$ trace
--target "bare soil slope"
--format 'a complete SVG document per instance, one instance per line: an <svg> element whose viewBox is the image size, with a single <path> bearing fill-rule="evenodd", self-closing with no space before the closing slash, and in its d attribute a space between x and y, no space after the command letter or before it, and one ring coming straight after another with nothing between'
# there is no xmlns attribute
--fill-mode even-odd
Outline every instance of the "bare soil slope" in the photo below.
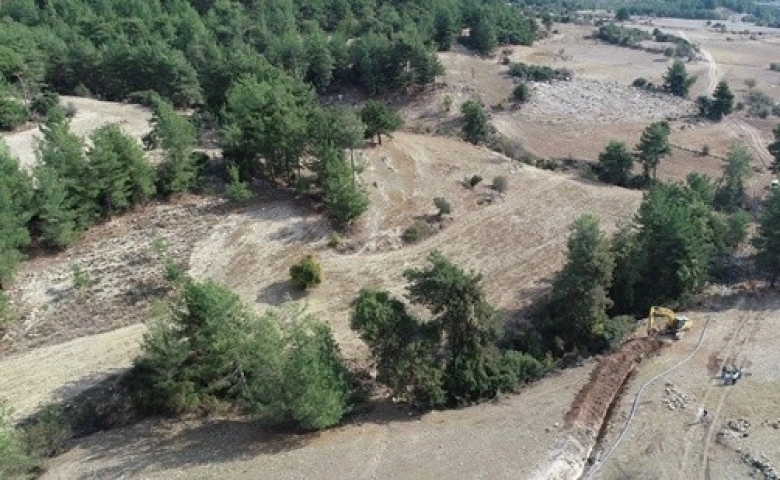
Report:
<svg viewBox="0 0 780 480"><path fill-rule="evenodd" d="M288 267L306 253L316 252L321 258L325 275L324 284L304 297L313 310L323 312L349 357L360 356L361 344L348 327L348 307L360 288L370 286L403 293L403 269L422 264L429 251L439 249L459 265L483 272L490 301L504 311L516 311L543 289L550 277L561 266L568 227L580 214L591 213L603 218L605 228L611 229L618 220L630 218L640 202L640 192L582 182L577 179L516 164L493 152L449 139L401 133L385 145L366 152L363 179L371 195L372 206L357 229L355 253L339 253L327 247L329 229L325 220L283 199L273 200L226 217L195 250L191 262L193 275L214 278L262 306L279 304L287 294L300 299L299 293L287 289ZM430 216L436 213L432 199L439 196L447 198L453 205L452 223L432 237L412 246L402 246L401 233L419 217ZM493 195L482 184L472 191L460 184L464 177L479 173L488 184L495 175L508 176L510 189L502 199L495 195L493 203L478 205L479 200Z"/></svg>
<svg viewBox="0 0 780 480"><path fill-rule="evenodd" d="M117 123L127 133L139 139L150 130L149 123L152 115L148 109L135 105L100 101L81 97L61 96L61 104L72 104L76 109L76 115L72 118L70 126L73 132L77 135L85 137L101 126L110 123ZM21 164L28 168L32 168L36 161L35 151L36 141L41 135L38 128L28 130L2 134L2 138L9 146L11 150L19 159Z"/></svg>

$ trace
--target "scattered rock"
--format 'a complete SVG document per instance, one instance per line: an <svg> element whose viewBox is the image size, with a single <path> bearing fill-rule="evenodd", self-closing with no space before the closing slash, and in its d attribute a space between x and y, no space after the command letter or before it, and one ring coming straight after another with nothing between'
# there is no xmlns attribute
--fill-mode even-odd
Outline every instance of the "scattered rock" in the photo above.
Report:
<svg viewBox="0 0 780 480"><path fill-rule="evenodd" d="M754 469L754 473L763 475L765 480L779 480L780 477L776 469L770 464L768 462L765 455L760 455L757 457L745 451L742 456L742 460L750 467Z"/></svg>

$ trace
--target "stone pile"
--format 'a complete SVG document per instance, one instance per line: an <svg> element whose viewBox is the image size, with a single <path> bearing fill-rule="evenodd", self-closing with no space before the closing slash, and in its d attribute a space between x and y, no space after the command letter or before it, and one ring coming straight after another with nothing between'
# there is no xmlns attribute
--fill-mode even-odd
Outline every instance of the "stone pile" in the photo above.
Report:
<svg viewBox="0 0 780 480"><path fill-rule="evenodd" d="M668 381L666 384L664 399L664 404L671 410L683 409L687 408L690 403L695 400L695 398L677 390L674 384Z"/></svg>
<svg viewBox="0 0 780 480"><path fill-rule="evenodd" d="M763 475L765 480L776 480L780 479L780 475L774 467L770 464L769 464L765 455L754 456L747 452L742 454L742 460L750 467L753 469L753 474Z"/></svg>

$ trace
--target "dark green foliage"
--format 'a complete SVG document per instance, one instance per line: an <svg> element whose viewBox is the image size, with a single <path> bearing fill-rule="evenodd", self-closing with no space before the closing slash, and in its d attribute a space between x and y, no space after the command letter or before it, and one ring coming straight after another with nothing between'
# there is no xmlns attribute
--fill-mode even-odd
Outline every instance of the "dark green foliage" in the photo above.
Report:
<svg viewBox="0 0 780 480"><path fill-rule="evenodd" d="M458 33L458 25L453 10L446 7L442 7L437 10L435 14L433 40L436 44L439 51L447 51L451 49L453 39Z"/></svg>
<svg viewBox="0 0 780 480"><path fill-rule="evenodd" d="M226 192L229 199L235 202L244 202L249 200L254 196L246 181L241 181L239 169L236 165L231 163L227 167L228 179L228 183L226 187Z"/></svg>
<svg viewBox="0 0 780 480"><path fill-rule="evenodd" d="M638 48L641 41L647 40L651 39L651 35L645 31L636 28L619 26L614 24L601 25L595 33L595 37L608 43L627 47Z"/></svg>
<svg viewBox="0 0 780 480"><path fill-rule="evenodd" d="M313 288L321 284L323 280L322 268L318 259L312 255L308 255L290 267L289 271L290 279L294 286L301 289L308 289Z"/></svg>
<svg viewBox="0 0 780 480"><path fill-rule="evenodd" d="M664 121L651 123L643 132L637 147L639 159L642 165L645 181L649 183L650 179L655 179L657 168L662 158L671 154L671 147L669 143L668 138L670 132L668 123Z"/></svg>
<svg viewBox="0 0 780 480"><path fill-rule="evenodd" d="M32 99L30 106L31 112L38 116L45 118L50 110L58 106L60 102L60 97L56 92L44 91Z"/></svg>
<svg viewBox="0 0 780 480"><path fill-rule="evenodd" d="M770 70L775 71L780 71L780 62L774 62L770 63Z"/></svg>
<svg viewBox="0 0 780 480"><path fill-rule="evenodd" d="M554 80L571 80L573 73L569 70L564 68L558 69L542 65L527 64L520 62L512 62L509 66L509 74L521 80L528 81L548 82Z"/></svg>
<svg viewBox="0 0 780 480"><path fill-rule="evenodd" d="M621 7L616 11L615 16L615 20L621 22L626 21L630 19L630 13L627 7Z"/></svg>
<svg viewBox="0 0 780 480"><path fill-rule="evenodd" d="M724 170L724 174L715 193L713 203L716 209L731 213L741 209L745 200L746 192L744 183L751 170L752 155L744 144L736 143L730 147L727 158L727 164Z"/></svg>
<svg viewBox="0 0 780 480"><path fill-rule="evenodd" d="M143 151L133 138L127 135L115 124L110 124L97 129L90 137L92 145L87 155L94 177L98 204L102 214L108 217L115 213L120 213L135 204L145 202L155 193L155 172L146 159Z"/></svg>
<svg viewBox="0 0 780 480"><path fill-rule="evenodd" d="M664 80L663 89L673 95L685 98L688 94L690 88L696 80L696 78L689 76L683 62L679 60L675 60L669 68L664 76Z"/></svg>
<svg viewBox="0 0 780 480"><path fill-rule="evenodd" d="M99 210L97 202L98 189L96 183L83 180L92 178L93 170L86 158L83 141L71 132L65 115L59 107L51 109L45 123L42 127L43 138L38 147L37 154L40 165L36 169L35 177L38 181L38 190L35 196L37 216L43 240L55 247L65 247L77 239L82 231L91 225Z"/></svg>
<svg viewBox="0 0 780 480"><path fill-rule="evenodd" d="M710 263L722 240L714 227L715 223L712 210L699 191L685 185L656 182L645 195L633 225L622 231L614 240L612 250L617 253L613 287L610 297L616 302L613 311L620 313L642 313L651 305L674 305L685 301L702 287L706 279Z"/></svg>
<svg viewBox="0 0 780 480"><path fill-rule="evenodd" d="M368 345L376 362L379 379L390 387L398 395L407 397L429 406L466 404L494 396L498 391L511 389L516 383L540 372L538 362L517 352L501 352L496 346L501 336L501 329L494 310L486 301L481 285L482 275L464 271L451 263L438 252L432 252L428 259L430 264L427 268L406 270L403 275L409 283L407 288L409 301L416 306L425 308L431 316L425 322L409 313L405 304L384 292L363 290L353 305L351 325Z"/></svg>
<svg viewBox="0 0 780 480"><path fill-rule="evenodd" d="M403 126L403 120L399 114L394 111L387 105L381 102L373 100L368 100L361 110L361 119L366 126L365 137L371 139L376 136L379 144L382 145L382 135L387 135L399 129Z"/></svg>
<svg viewBox="0 0 780 480"><path fill-rule="evenodd" d="M223 146L226 157L234 161L242 172L265 174L272 178L285 178L290 181L307 146L307 137L309 128L307 119L310 112L311 91L298 91L295 84L265 82L253 77L243 77L230 88L227 95L227 103L223 113Z"/></svg>
<svg viewBox="0 0 780 480"><path fill-rule="evenodd" d="M433 201L435 207L437 208L439 217L451 214L452 210L451 204L443 197L436 197Z"/></svg>
<svg viewBox="0 0 780 480"><path fill-rule="evenodd" d="M476 187L478 184L482 182L483 178L479 175L474 175L468 179L468 184L472 189Z"/></svg>
<svg viewBox="0 0 780 480"><path fill-rule="evenodd" d="M639 88L644 88L648 85L648 81L646 78L642 77L638 77L632 82L632 86Z"/></svg>
<svg viewBox="0 0 780 480"><path fill-rule="evenodd" d="M482 104L476 100L469 100L461 106L461 111L464 117L465 122L462 129L465 140L471 143L476 144L482 143L487 140L489 133L489 128L487 118Z"/></svg>
<svg viewBox="0 0 780 480"><path fill-rule="evenodd" d="M697 98L697 102L700 115L719 122L723 117L732 113L734 104L734 96L725 80L721 80L718 84L711 99L705 96L701 96Z"/></svg>
<svg viewBox="0 0 780 480"><path fill-rule="evenodd" d="M634 160L625 143L613 140L608 143L604 152L599 155L598 162L594 168L600 181L616 185L627 186L632 173Z"/></svg>
<svg viewBox="0 0 780 480"><path fill-rule="evenodd" d="M521 82L516 85L513 90L512 95L513 100L519 103L526 103L530 101L532 92L530 87L525 83Z"/></svg>
<svg viewBox="0 0 780 480"><path fill-rule="evenodd" d="M31 178L21 169L17 160L10 153L4 142L0 141L0 289L11 280L22 257L20 250L30 242L27 224L32 216L32 206L33 190Z"/></svg>
<svg viewBox="0 0 780 480"><path fill-rule="evenodd" d="M320 155L320 161L323 165L321 182L323 189L326 209L339 225L343 227L348 225L367 210L369 203L367 193L361 188L356 185L354 169L348 163L342 150L338 150L331 148L325 148Z"/></svg>
<svg viewBox="0 0 780 480"><path fill-rule="evenodd" d="M217 402L233 403L255 414L263 421L276 423L292 420L304 429L321 429L337 423L348 409L349 380L338 349L329 329L302 310L289 308L259 316L242 304L236 295L210 282L199 283L189 280L184 287L181 299L153 324L144 338L142 353L134 362L133 389L139 407L144 410L176 414L210 406Z"/></svg>
<svg viewBox="0 0 780 480"><path fill-rule="evenodd" d="M780 172L780 124L777 124L773 130L774 142L768 145L768 151L773 155L774 159L771 168L772 172L776 174Z"/></svg>
<svg viewBox="0 0 780 480"><path fill-rule="evenodd" d="M487 12L481 11L475 15L473 22L470 26L470 33L467 39L466 44L473 50L482 55L489 55L498 44L498 40L496 30L496 25L489 17Z"/></svg>
<svg viewBox="0 0 780 480"><path fill-rule="evenodd" d="M414 399L425 404L436 405L445 402L445 393L442 386L443 380L443 373L437 364L436 350L440 342L439 335L434 325L425 323L407 311L406 305L398 299L392 298L388 292L363 289L353 304L350 326L359 333L362 340L368 344L377 369L377 379L389 387L394 395Z"/></svg>
<svg viewBox="0 0 780 480"><path fill-rule="evenodd" d="M327 326L309 318L294 324L286 336L287 349L282 373L284 398L288 415L306 430L319 430L337 424L349 409L350 391L350 376L343 363L339 347Z"/></svg>
<svg viewBox="0 0 780 480"><path fill-rule="evenodd" d="M599 227L598 219L589 215L581 216L572 226L568 242L567 262L555 279L547 308L549 317L541 327L543 334L548 338L560 338L559 344L563 352L575 350L591 352L597 352L607 348L610 342L606 327L608 320L607 310L613 305L608 295L612 282L614 263L609 241Z"/></svg>
<svg viewBox="0 0 780 480"><path fill-rule="evenodd" d="M191 122L177 113L172 104L161 98L155 98L154 103L152 121L152 129L146 140L150 146L162 149L165 157L159 167L158 190L165 195L172 195L184 193L194 188L200 174L193 151L196 140L196 134L195 129Z"/></svg>
<svg viewBox="0 0 780 480"><path fill-rule="evenodd" d="M773 287L780 275L780 188L773 188L764 202L762 211L759 217L759 226L756 234L752 241L753 246L757 249L756 258L756 263L765 273Z"/></svg>
<svg viewBox="0 0 780 480"><path fill-rule="evenodd" d="M15 95L5 83L2 77L0 77L0 130L9 131L13 130L25 123L29 117L28 112L22 100Z"/></svg>

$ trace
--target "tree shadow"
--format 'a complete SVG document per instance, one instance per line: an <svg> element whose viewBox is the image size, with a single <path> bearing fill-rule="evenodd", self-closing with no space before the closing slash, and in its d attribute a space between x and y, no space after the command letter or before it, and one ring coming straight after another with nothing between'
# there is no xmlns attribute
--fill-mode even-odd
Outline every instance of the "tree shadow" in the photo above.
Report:
<svg viewBox="0 0 780 480"><path fill-rule="evenodd" d="M306 296L306 292L291 285L289 281L277 281L267 286L260 291L256 298L257 302L263 303L274 306L279 306L288 301L298 301L302 299Z"/></svg>
<svg viewBox="0 0 780 480"><path fill-rule="evenodd" d="M129 427L103 433L90 439L82 448L86 451L85 463L100 465L75 478L83 479L102 478L133 478L158 469L166 470L217 464L266 455L272 455L301 448L319 435L315 433L303 434L280 433L266 428L260 428L253 420L211 419L192 421L161 421L152 419Z"/></svg>

